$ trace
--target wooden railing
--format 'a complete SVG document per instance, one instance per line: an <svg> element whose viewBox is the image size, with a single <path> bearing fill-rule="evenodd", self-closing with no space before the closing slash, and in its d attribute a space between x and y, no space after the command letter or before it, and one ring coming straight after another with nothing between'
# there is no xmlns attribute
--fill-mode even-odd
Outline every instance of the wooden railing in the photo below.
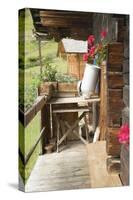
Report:
<svg viewBox="0 0 133 200"><path fill-rule="evenodd" d="M41 111L46 103L47 99L47 97L45 96L38 96L35 103L33 105L28 111L24 113L20 108L19 111L19 120L23 126L24 128L24 133L22 134L25 134L25 129L29 124L35 117L39 111ZM20 147L19 148L19 157L21 160L24 166L26 166L26 165L30 159L36 148L39 143L44 136L45 132L45 126L40 128L42 129L41 130L39 136L36 141L33 145L29 152L26 156L22 154ZM23 141L22 141L23 143L25 142ZM40 123L41 125L41 122Z"/></svg>
<svg viewBox="0 0 133 200"><path fill-rule="evenodd" d="M28 111L24 113L19 107L19 120L23 125L25 127L29 124L36 115L43 107L46 103L47 99L47 97L45 96L38 96L35 103L33 105Z"/></svg>
<svg viewBox="0 0 133 200"><path fill-rule="evenodd" d="M40 135L36 142L33 146L29 152L26 156L23 155L19 147L19 155L24 166L25 165L26 165L30 159L38 144L42 138L43 134L44 136L45 130L45 126L41 131Z"/></svg>

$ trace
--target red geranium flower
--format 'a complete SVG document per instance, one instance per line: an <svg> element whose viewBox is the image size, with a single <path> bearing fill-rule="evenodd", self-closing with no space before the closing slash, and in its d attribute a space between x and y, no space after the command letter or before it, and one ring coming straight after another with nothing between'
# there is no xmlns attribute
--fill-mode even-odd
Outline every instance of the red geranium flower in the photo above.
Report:
<svg viewBox="0 0 133 200"><path fill-rule="evenodd" d="M95 52L96 47L94 46L90 48L92 49L89 50L89 54L92 58L93 56L94 58Z"/></svg>
<svg viewBox="0 0 133 200"><path fill-rule="evenodd" d="M94 43L95 39L94 35L90 35L87 40L89 45L92 46Z"/></svg>
<svg viewBox="0 0 133 200"><path fill-rule="evenodd" d="M124 124L120 129L118 136L118 139L120 143L125 143L129 144L129 128L128 124Z"/></svg>
<svg viewBox="0 0 133 200"><path fill-rule="evenodd" d="M104 39L107 35L107 31L105 30L103 30L100 35L101 35L101 38Z"/></svg>

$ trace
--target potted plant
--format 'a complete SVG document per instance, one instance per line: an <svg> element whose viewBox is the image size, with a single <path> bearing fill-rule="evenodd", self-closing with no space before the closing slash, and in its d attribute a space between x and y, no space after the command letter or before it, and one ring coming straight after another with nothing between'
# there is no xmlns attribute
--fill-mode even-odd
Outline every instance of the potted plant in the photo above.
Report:
<svg viewBox="0 0 133 200"><path fill-rule="evenodd" d="M43 71L42 78L43 76L41 84L39 86L39 94L42 95L42 94L45 95L43 94L47 95L51 95L55 92L57 91L57 84L56 75L57 71L55 66L51 65L53 64L49 62L47 62L45 66L44 73Z"/></svg>
<svg viewBox="0 0 133 200"><path fill-rule="evenodd" d="M76 95L77 93L77 80L76 78L71 76L67 74L65 74L57 73L56 75L56 79L58 82L58 93L72 93Z"/></svg>
<svg viewBox="0 0 133 200"><path fill-rule="evenodd" d="M106 37L107 33L106 31L102 31L101 34L100 42L96 44L95 43L95 39L94 35L92 35L88 36L87 43L87 54L86 52L83 56L83 59L86 63L83 79L80 86L81 90L81 94L86 98L90 98L91 94L94 93L96 86L98 78L98 74L99 74L100 67L102 63L106 58L107 52L107 47L106 49L107 44Z"/></svg>

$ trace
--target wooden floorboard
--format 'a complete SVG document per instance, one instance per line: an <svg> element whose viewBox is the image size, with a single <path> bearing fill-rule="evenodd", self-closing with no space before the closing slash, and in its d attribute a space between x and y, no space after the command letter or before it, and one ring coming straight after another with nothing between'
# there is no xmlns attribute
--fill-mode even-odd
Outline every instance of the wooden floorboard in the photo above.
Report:
<svg viewBox="0 0 133 200"><path fill-rule="evenodd" d="M80 141L74 143L72 142L68 143L64 149L59 153L45 154L47 155L41 156L40 156L36 164L26 185L26 191L30 192L37 191L45 191L73 189L86 188L90 188L90 181L89 168L87 158L87 150L85 145Z"/></svg>
<svg viewBox="0 0 133 200"><path fill-rule="evenodd" d="M107 156L106 151L106 145L105 141L100 141L96 143L92 143L87 145L88 153L89 172L91 175L91 186L92 188L105 187L113 187L122 186L119 176L116 174L112 175L107 172L106 163Z"/></svg>
<svg viewBox="0 0 133 200"><path fill-rule="evenodd" d="M106 156L105 142L99 142L92 144L85 145L80 141L76 142L71 142L67 144L63 150L59 153L46 154L42 156L40 156L36 164L26 185L25 190L26 192L45 191L64 190L73 189L92 188L99 187L105 187L120 186L121 184L119 177L116 175L113 176L109 175L106 169L106 160L107 154Z"/></svg>

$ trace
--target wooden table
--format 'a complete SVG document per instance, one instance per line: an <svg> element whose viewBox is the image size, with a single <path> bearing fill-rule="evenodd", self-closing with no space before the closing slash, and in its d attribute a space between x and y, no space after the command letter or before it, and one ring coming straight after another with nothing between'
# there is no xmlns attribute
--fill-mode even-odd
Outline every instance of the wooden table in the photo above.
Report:
<svg viewBox="0 0 133 200"><path fill-rule="evenodd" d="M74 98L69 97L65 98L52 98L48 103L50 106L50 114L51 132L51 139L53 136L53 120L52 116L54 115L56 121L57 129L57 152L59 152L59 146L67 137L70 133L74 133L75 135L79 137L79 138L84 144L88 144L88 126L87 126L85 114L88 112L89 112L88 104L91 103L94 105L98 102L100 101L100 99L99 97L95 97L88 99L83 99L83 97L72 97ZM72 113L74 112L80 112L80 115L71 126L67 121L60 120L60 114L63 113ZM79 123L84 116L85 121L86 135L86 141L79 132L78 134L75 129L78 127ZM52 105L64 105L64 108L62 109L54 109L54 106ZM65 106L71 104L76 104L77 106L73 108L65 108L67 107ZM62 130L63 134L63 135L60 139L60 129ZM65 132L65 128L66 126L67 130Z"/></svg>

